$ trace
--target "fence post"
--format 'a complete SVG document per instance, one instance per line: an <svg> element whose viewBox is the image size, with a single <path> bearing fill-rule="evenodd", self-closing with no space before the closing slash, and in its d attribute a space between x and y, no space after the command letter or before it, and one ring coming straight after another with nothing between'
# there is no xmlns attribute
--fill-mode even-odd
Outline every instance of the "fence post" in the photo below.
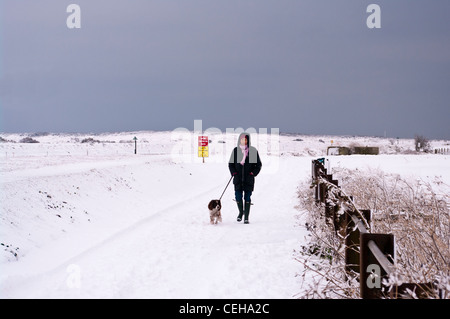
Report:
<svg viewBox="0 0 450 319"><path fill-rule="evenodd" d="M313 184L316 180L317 176L316 160L314 160L310 163L312 163L312 177L311 175L312 182Z"/></svg>
<svg viewBox="0 0 450 319"><path fill-rule="evenodd" d="M331 224L334 228L336 233L339 231L339 227L338 223L337 216L336 214L339 208L336 206L331 204L327 201L326 200L328 197L328 191L329 185L325 184L323 184L324 190L324 194L325 212L325 216L327 220L327 223ZM338 187L338 180L333 180L332 174L327 174L326 170L325 168L325 172L326 180L330 183Z"/></svg>
<svg viewBox="0 0 450 319"><path fill-rule="evenodd" d="M352 215L355 215L355 212L351 211L347 211L345 215L346 220L345 245L345 268L347 273L353 271L360 274L360 232L358 228L352 219ZM367 222L370 223L371 215L371 210L360 210Z"/></svg>
<svg viewBox="0 0 450 319"><path fill-rule="evenodd" d="M321 163L320 159L316 160L312 160L312 183L316 183L314 189L315 193L315 198L316 202L324 202L325 193L325 189L323 189L324 185L318 184L317 185L318 176L319 178L321 167L324 171L325 169Z"/></svg>
<svg viewBox="0 0 450 319"><path fill-rule="evenodd" d="M381 259L385 259L387 256L394 259L394 234L383 234L361 233L360 238L360 294L362 299L370 299L379 298L383 296L385 292L381 284L382 279L388 275L386 268L390 268L387 265L380 262ZM372 247L376 245L383 256L379 255L375 256Z"/></svg>
<svg viewBox="0 0 450 319"><path fill-rule="evenodd" d="M319 202L324 203L326 202L327 190L327 188L326 184L322 183L319 183L318 186L318 188Z"/></svg>

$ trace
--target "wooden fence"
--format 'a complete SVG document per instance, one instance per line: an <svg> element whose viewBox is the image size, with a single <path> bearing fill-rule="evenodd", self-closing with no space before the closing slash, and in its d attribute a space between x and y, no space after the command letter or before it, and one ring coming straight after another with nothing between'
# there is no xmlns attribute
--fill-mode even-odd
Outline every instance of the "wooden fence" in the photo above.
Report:
<svg viewBox="0 0 450 319"><path fill-rule="evenodd" d="M395 259L395 239L393 234L385 234L371 233L371 210L359 210L355 205L352 197L345 194L341 189L337 180L334 180L332 175L328 174L324 164L324 158L312 160L312 180L314 187L316 203L323 203L325 207L325 217L328 223L339 236L345 240L345 272L359 274L360 290L360 296L364 299L387 298L399 299L409 296L409 292L414 292L418 298L427 298L435 288L434 283L406 283L389 287L384 285L383 280L395 275L396 270ZM336 197L341 201L345 201L348 208L342 212L337 206L333 204Z"/></svg>

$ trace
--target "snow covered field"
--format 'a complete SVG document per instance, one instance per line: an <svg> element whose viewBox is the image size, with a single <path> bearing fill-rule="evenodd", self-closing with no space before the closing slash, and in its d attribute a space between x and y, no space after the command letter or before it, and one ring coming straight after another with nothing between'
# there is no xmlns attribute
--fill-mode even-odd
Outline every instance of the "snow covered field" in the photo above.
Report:
<svg viewBox="0 0 450 319"><path fill-rule="evenodd" d="M308 234L299 215L297 193L299 184L311 175L311 159L324 156L330 144L343 145L380 146L380 155L327 156L332 167L376 168L426 180L439 179L450 185L450 155L413 154L413 140L360 137L345 137L257 134L251 139L260 152L263 168L256 180L249 226L236 222L237 209L231 184L222 200L223 224L210 225L207 205L210 200L219 198L229 179L227 163L231 150L236 144L236 134L208 134L210 141L210 157L203 162L197 155L197 135L180 132L133 132L95 135L61 134L38 134L31 137L40 143L18 143L26 134L0 134L5 142L0 143L0 298L287 298L300 297L302 291L301 264L294 260L295 253L306 240ZM449 141L432 141L432 148L449 148ZM138 154L134 154L134 135L138 138Z"/></svg>

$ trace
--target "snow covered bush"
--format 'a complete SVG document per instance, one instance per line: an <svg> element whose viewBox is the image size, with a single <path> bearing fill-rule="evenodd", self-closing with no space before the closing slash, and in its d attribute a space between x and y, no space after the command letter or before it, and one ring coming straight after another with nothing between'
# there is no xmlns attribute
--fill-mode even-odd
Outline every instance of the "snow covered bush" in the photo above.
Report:
<svg viewBox="0 0 450 319"><path fill-rule="evenodd" d="M312 191L306 193L304 190L309 188L310 181L305 181L299 188L298 196L300 201L299 208L307 215L301 219L306 221L305 225L310 235L309 241L298 253L297 260L304 265L304 269L302 275L304 284L307 287L302 287L302 294L301 298L311 299L324 298L359 298L359 284L357 280L357 276L349 276L345 272L345 249L344 242L337 233L334 232L329 222L325 216L324 205L316 203Z"/></svg>
<svg viewBox="0 0 450 319"><path fill-rule="evenodd" d="M397 272L395 284L408 283L434 283L436 288L428 297L433 298L450 298L450 230L449 187L438 178L430 182L419 180L409 180L394 174L387 174L381 171L366 171L340 168L333 171L334 178L338 179L343 191L352 196L358 209L370 209L372 213L371 233L394 233ZM325 218L323 205L315 204L312 191L307 193L299 193L300 207L308 213L307 226L311 234L310 247L316 247L314 252L308 251L299 259L305 266L305 271L312 271L321 276L316 276L306 297L317 298L359 298L359 288L358 277L344 272L344 242L340 235L335 233ZM324 251L332 252L331 263L320 257Z"/></svg>

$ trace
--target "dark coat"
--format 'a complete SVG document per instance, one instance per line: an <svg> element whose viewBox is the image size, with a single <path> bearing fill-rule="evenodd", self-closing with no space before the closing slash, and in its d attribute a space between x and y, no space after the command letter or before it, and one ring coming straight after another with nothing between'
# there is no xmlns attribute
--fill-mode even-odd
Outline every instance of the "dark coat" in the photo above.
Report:
<svg viewBox="0 0 450 319"><path fill-rule="evenodd" d="M262 165L257 149L251 145L250 140L250 134L246 133L241 133L238 140L238 146L234 148L231 154L229 162L229 168L230 172L234 177L233 182L235 187L235 191L254 191L255 178L259 173L261 169ZM242 150L239 148L240 140L243 135L246 135L248 143L247 144L249 147L249 152L244 164L244 165L239 164L243 158Z"/></svg>

